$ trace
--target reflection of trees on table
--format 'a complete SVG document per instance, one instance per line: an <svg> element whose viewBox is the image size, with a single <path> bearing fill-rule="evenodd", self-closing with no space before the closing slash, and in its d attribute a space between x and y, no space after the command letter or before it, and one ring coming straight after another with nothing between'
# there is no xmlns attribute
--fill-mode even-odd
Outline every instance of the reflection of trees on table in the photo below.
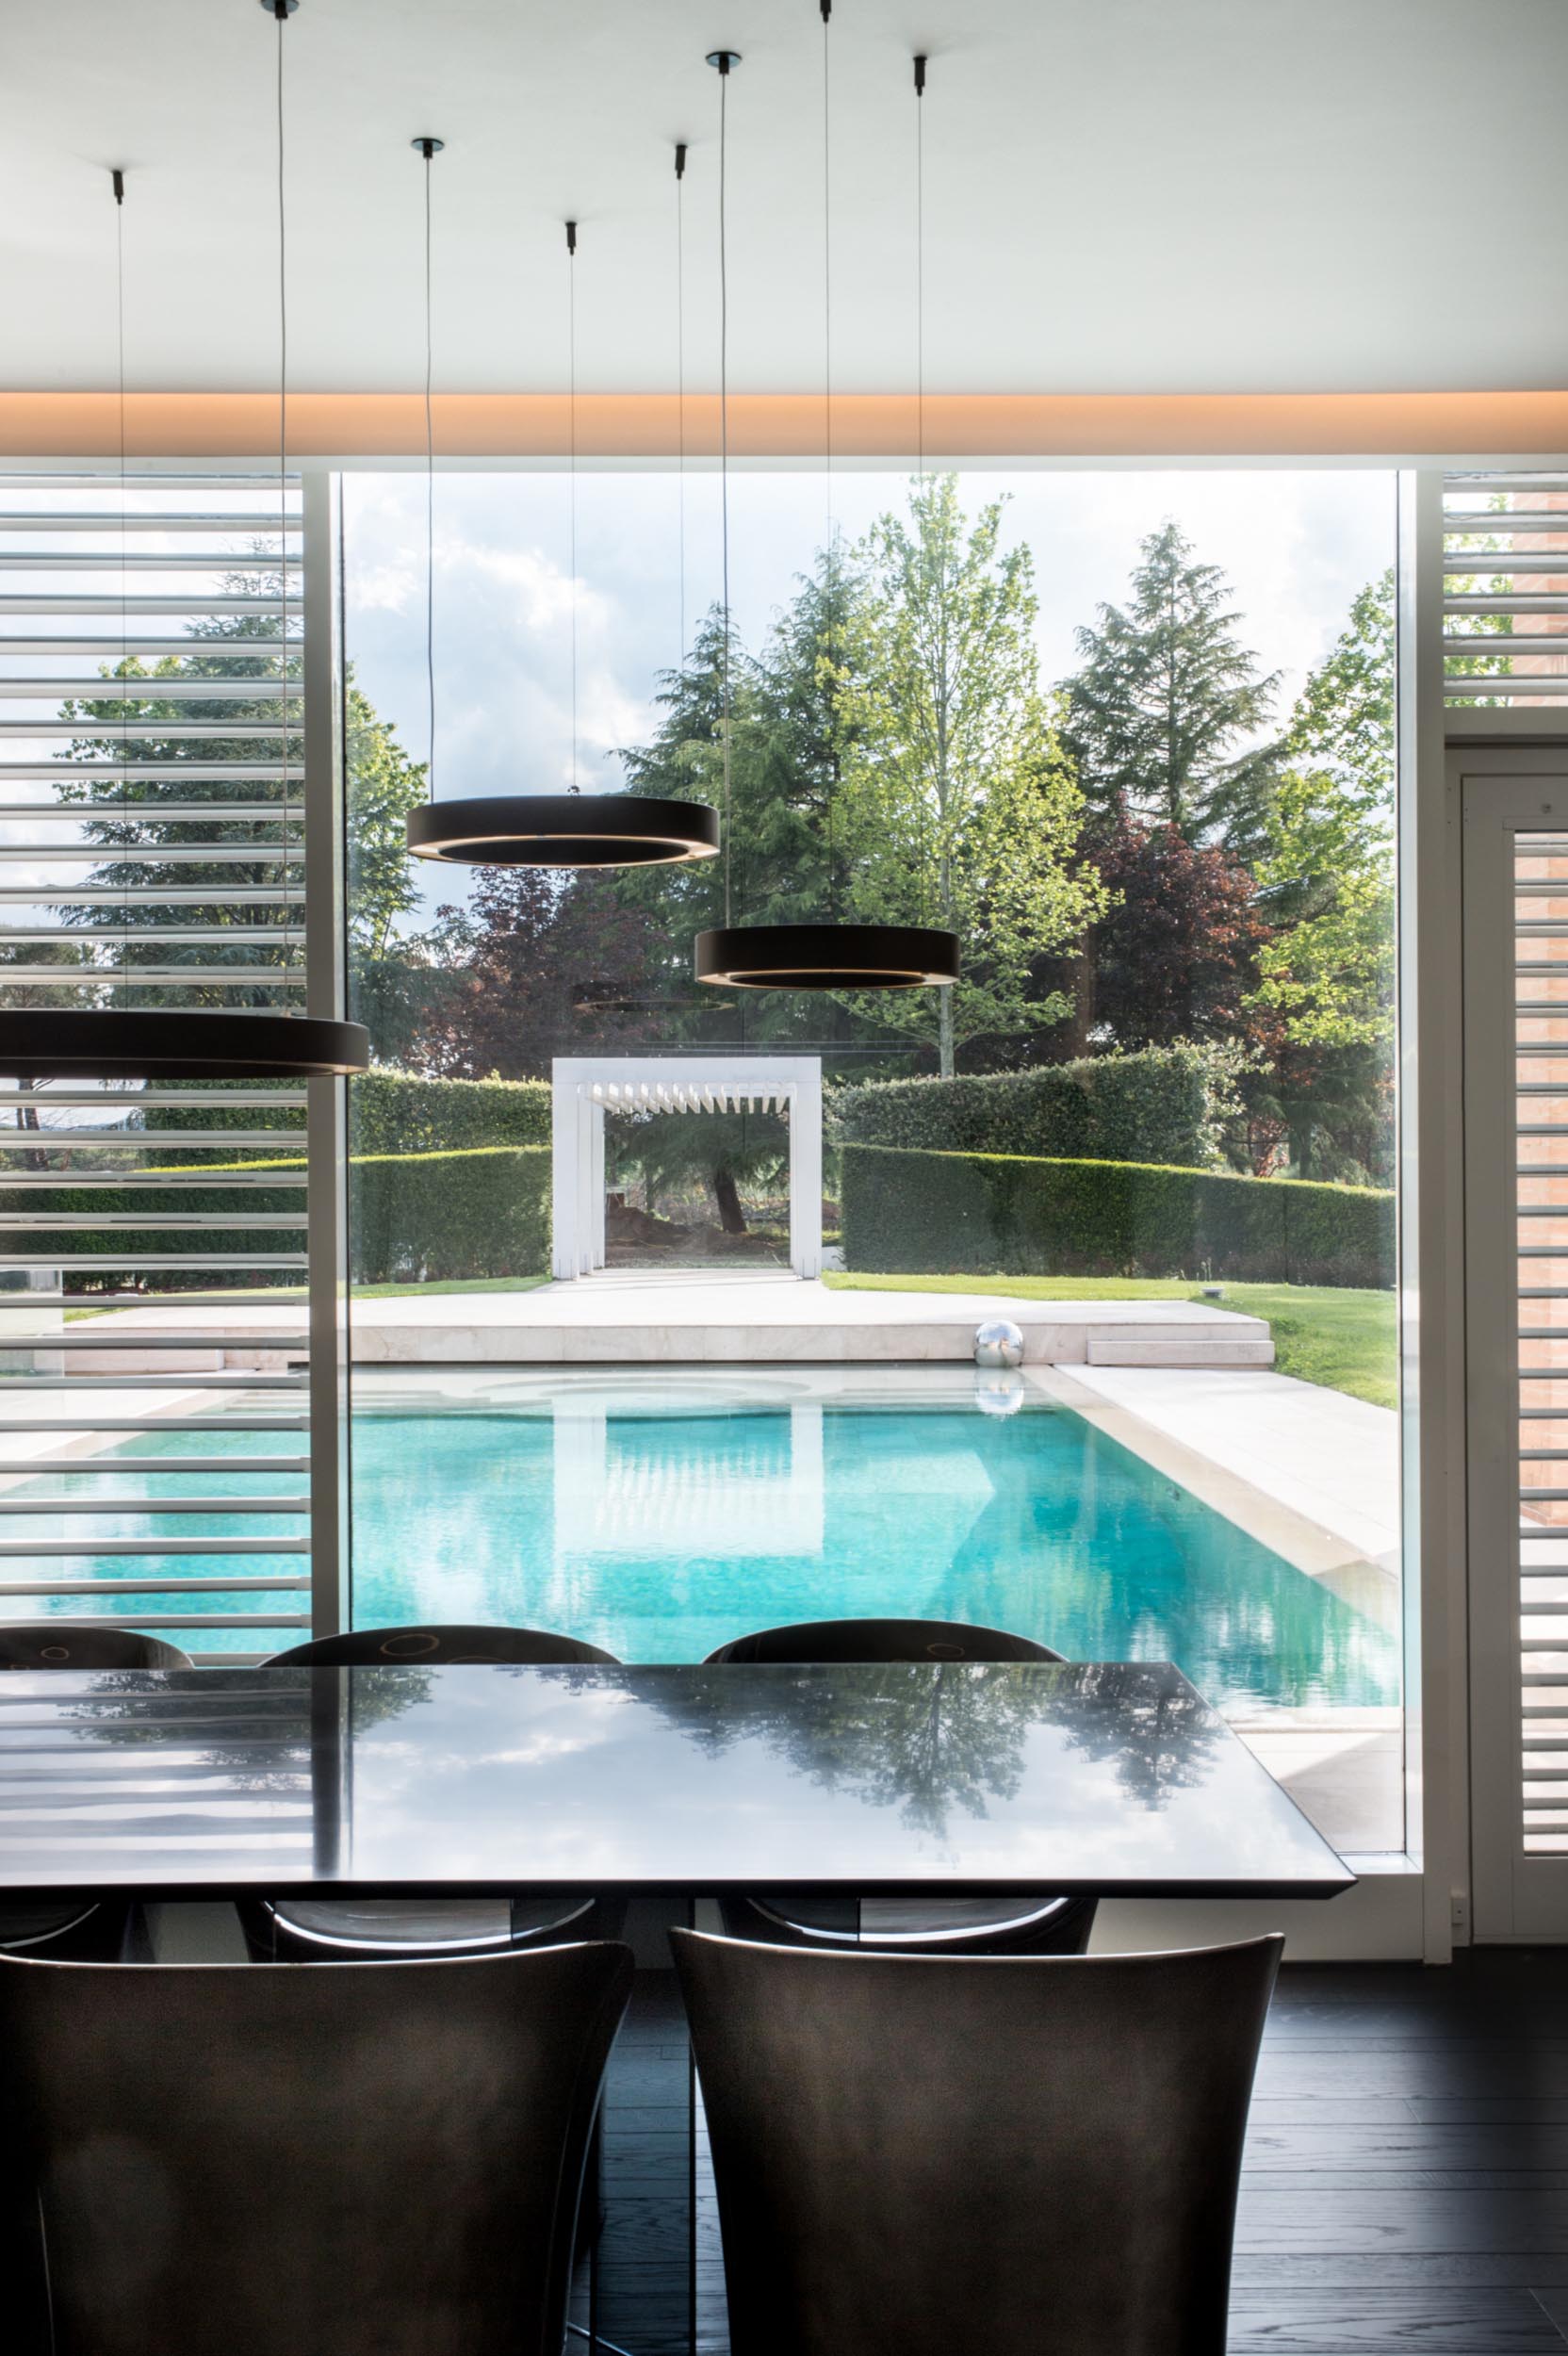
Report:
<svg viewBox="0 0 1568 2356"><path fill-rule="evenodd" d="M1202 1781L1206 1756L1226 1732L1197 1694L1152 1665L1096 1663L1056 1671L1013 1664L943 1663L932 1670L899 1662L824 1670L715 1666L664 1676L597 1670L555 1673L600 1690L616 1685L666 1718L705 1751L720 1754L740 1740L760 1739L795 1772L830 1790L850 1790L872 1806L897 1807L909 1826L941 1836L951 1811L985 1818L989 1801L1015 1798L1021 1786L1025 1742L1035 1726L1055 1727L1085 1757L1113 1762L1126 1794L1145 1808L1159 1809L1170 1789Z"/></svg>
<svg viewBox="0 0 1568 2356"><path fill-rule="evenodd" d="M1112 1761L1126 1797L1151 1811L1163 1808L1171 1789L1191 1789L1207 1779L1216 1744L1233 1738L1196 1691L1185 1682L1174 1683L1154 1666L1096 1661L1075 1669L1072 1683L1056 1692L1049 1714L1075 1749L1093 1759Z"/></svg>
<svg viewBox="0 0 1568 2356"><path fill-rule="evenodd" d="M276 1790L296 1784L324 1738L347 1747L353 1738L431 1699L431 1673L418 1667L400 1667L391 1675L380 1670L345 1672L283 1668L256 1670L254 1696L236 1711L213 1683L224 1671L168 1672L157 1694L149 1693L144 1672L94 1672L90 1693L74 1696L75 1722L59 1722L61 1731L95 1744L186 1748L202 1753L200 1761L184 1771L193 1777L219 1770L248 1791ZM187 1721L180 1715L147 1710L148 1702L172 1696L213 1705ZM238 1724L254 1730L244 1734L224 1731L231 1714Z"/></svg>

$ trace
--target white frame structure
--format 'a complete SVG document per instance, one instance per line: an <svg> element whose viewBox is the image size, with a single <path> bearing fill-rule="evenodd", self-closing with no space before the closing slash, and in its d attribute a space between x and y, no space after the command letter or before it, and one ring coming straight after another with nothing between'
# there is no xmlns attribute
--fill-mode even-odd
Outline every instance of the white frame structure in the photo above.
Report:
<svg viewBox="0 0 1568 2356"><path fill-rule="evenodd" d="M790 1243L792 1270L801 1280L816 1279L822 1272L822 1088L820 1057L763 1055L555 1059L552 1065L552 1272L557 1279L576 1280L606 1266L604 1123L607 1110L638 1113L777 1110L787 1115L790 1139Z"/></svg>

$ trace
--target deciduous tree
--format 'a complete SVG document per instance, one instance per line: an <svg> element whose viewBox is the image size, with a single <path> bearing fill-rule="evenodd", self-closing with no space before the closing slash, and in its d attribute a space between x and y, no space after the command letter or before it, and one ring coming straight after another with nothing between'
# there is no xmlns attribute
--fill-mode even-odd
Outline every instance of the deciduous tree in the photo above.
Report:
<svg viewBox="0 0 1568 2356"><path fill-rule="evenodd" d="M1039 685L1035 629L1037 604L1028 547L1003 547L1001 500L967 518L954 475L917 478L903 514L886 514L873 528L861 555L873 660L839 683L844 724L839 810L840 842L848 863L846 913L866 920L941 926L958 934L963 973L957 986L879 999L874 1013L903 1033L935 1044L940 1072L952 1074L961 1047L1036 1025L1051 1012L1027 998L1031 969L1039 957L1067 949L1102 912L1106 896L1093 866L1076 851L1084 805L1057 736L1056 714Z"/></svg>

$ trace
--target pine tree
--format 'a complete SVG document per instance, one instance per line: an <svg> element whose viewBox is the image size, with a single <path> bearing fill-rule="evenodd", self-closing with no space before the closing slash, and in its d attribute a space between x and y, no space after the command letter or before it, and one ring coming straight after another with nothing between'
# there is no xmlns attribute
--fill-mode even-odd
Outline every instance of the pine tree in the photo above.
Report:
<svg viewBox="0 0 1568 2356"><path fill-rule="evenodd" d="M1178 525L1169 521L1144 539L1126 606L1102 605L1098 626L1078 630L1081 667L1064 683L1068 706L1061 734L1089 808L1111 821L1122 810L1136 820L1173 826L1194 844L1217 844L1250 863L1263 840L1277 761L1277 748L1264 741L1279 674L1260 675L1255 654L1241 644L1229 584L1219 567L1199 562Z"/></svg>
<svg viewBox="0 0 1568 2356"><path fill-rule="evenodd" d="M659 947L651 979L673 1037L783 1046L807 1039L828 1049L869 1033L844 1007L809 992L718 992L693 983L692 952L695 932L710 926L822 921L849 913L851 852L844 816L843 758L856 737L849 698L872 662L865 587L851 555L823 550L774 622L759 655L750 655L730 633L729 777L726 790L724 755L724 615L717 606L703 619L686 664L663 677L657 701L662 715L649 741L620 752L630 792L706 801L720 810L724 846L717 859L624 872L615 881L620 900L651 918Z"/></svg>

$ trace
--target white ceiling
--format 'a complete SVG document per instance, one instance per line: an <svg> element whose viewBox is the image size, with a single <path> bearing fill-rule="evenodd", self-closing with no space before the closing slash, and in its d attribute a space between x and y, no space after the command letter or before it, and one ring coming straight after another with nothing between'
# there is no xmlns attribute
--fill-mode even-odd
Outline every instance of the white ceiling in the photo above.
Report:
<svg viewBox="0 0 1568 2356"><path fill-rule="evenodd" d="M926 384L949 392L1380 391L1562 387L1568 377L1568 8L1559 0L841 0L833 11L834 381L841 391L905 390L914 379L912 52L932 53L926 109ZM578 215L579 384L587 390L659 390L675 384L673 140L686 137L688 383L716 382L717 79L702 57L722 41L744 52L730 102L731 385L740 390L815 391L822 384L822 33L811 0L305 0L285 34L289 157L291 382L310 390L406 390L421 379L421 166L407 142L428 129L449 141L434 169L438 386L473 391L557 389L565 378L564 216ZM127 355L132 385L157 390L249 389L276 381L273 24L255 0L8 0L0 14L0 387L112 386L114 220L106 168L126 165Z"/></svg>

